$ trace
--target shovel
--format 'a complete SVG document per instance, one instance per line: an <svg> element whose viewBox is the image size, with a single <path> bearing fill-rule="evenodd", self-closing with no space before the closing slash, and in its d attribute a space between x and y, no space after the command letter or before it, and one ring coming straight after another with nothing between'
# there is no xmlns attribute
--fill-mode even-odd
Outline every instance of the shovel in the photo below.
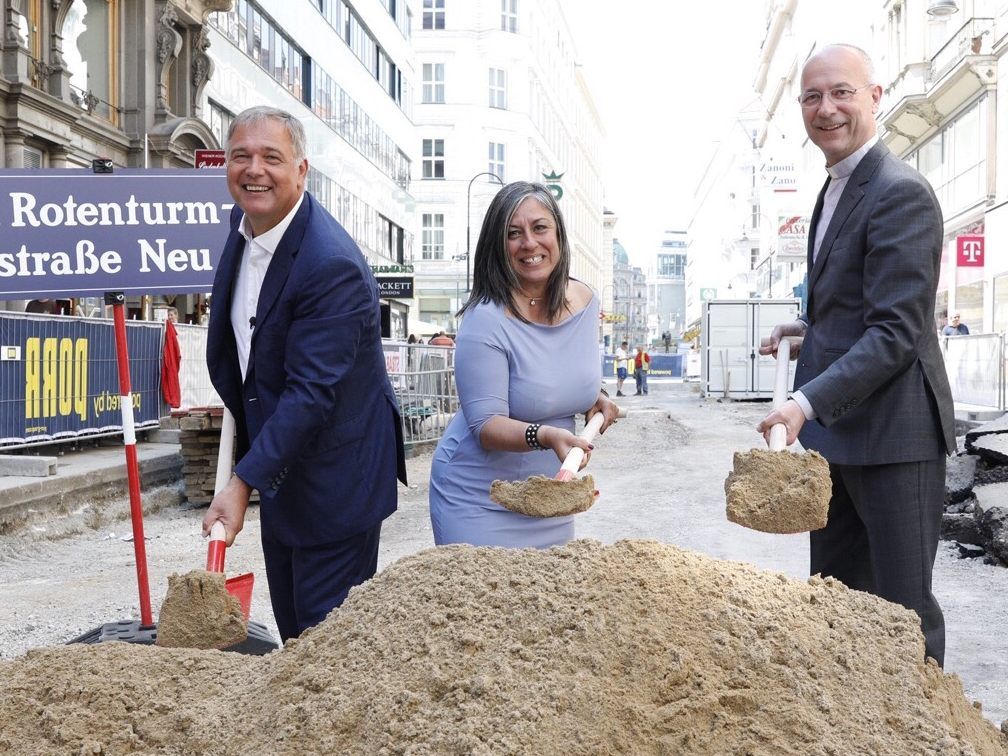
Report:
<svg viewBox="0 0 1008 756"><path fill-rule="evenodd" d="M763 532L785 534L805 532L825 527L831 494L831 480L827 461L815 451L797 453L786 450L787 430L785 424L774 424L769 431L768 450L755 450L734 454L733 469L725 481L727 506L726 513L729 521ZM780 409L787 400L787 384L790 355L790 340L782 337L777 350L773 405L773 409Z"/></svg>
<svg viewBox="0 0 1008 756"><path fill-rule="evenodd" d="M265 654L277 647L265 627L249 621L254 576L250 572L226 580L223 575L227 533L222 522L213 523L207 552L206 571L195 570L185 575L170 575L169 587L161 612L156 643L163 646L228 650L252 654ZM215 488L215 493L220 491L230 474L234 440L234 419L225 408L223 419Z"/></svg>
<svg viewBox="0 0 1008 756"><path fill-rule="evenodd" d="M232 413L225 406L222 423L214 489L215 495L223 489L230 477L234 452L235 422ZM226 544L226 532L222 522L216 521L211 528L210 539L208 546L206 568L208 572L223 573ZM252 593L254 584L254 573L245 573L225 580L225 589L237 599L241 605L244 618L247 624L249 619Z"/></svg>
<svg viewBox="0 0 1008 756"><path fill-rule="evenodd" d="M585 456L585 450L579 447L575 447L567 454L558 473L554 476L555 480L567 482L573 480ZM587 422L585 427L579 435L580 438L591 444L605 420L602 413L598 412ZM623 418L627 417L627 409L620 407L618 411L617 418Z"/></svg>
<svg viewBox="0 0 1008 756"><path fill-rule="evenodd" d="M591 507L598 494L592 476L576 477L586 452L577 446L568 452L558 472L552 479L541 476L533 476L524 481L493 481L490 491L490 498L502 506L517 513L533 517L552 517L580 513ZM590 443L598 433L605 419L600 411L587 422L579 437ZM627 416L626 410L620 407L617 417L622 418Z"/></svg>

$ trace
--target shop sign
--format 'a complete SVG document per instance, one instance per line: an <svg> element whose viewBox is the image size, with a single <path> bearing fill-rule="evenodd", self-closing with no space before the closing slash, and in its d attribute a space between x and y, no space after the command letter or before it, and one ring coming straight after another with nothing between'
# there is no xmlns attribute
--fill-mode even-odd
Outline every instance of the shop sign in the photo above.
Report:
<svg viewBox="0 0 1008 756"><path fill-rule="evenodd" d="M964 235L956 237L957 251L957 267L984 267L984 236L980 235Z"/></svg>
<svg viewBox="0 0 1008 756"><path fill-rule="evenodd" d="M414 279L412 276L400 276L392 277L382 276L376 278L378 285L381 298L408 299L414 299L413 289Z"/></svg>
<svg viewBox="0 0 1008 756"><path fill-rule="evenodd" d="M807 257L808 232L810 224L810 216L778 216L778 244L777 251L778 259L792 261L804 261Z"/></svg>

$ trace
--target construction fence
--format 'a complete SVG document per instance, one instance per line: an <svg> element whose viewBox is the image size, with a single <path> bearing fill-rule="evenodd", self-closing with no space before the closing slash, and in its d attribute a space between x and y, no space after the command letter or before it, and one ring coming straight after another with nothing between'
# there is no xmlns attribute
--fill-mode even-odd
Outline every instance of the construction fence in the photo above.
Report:
<svg viewBox="0 0 1008 756"><path fill-rule="evenodd" d="M983 410L1006 411L1006 370L1005 333L945 336L940 339L947 373L951 388L954 402L959 405L967 405Z"/></svg>
<svg viewBox="0 0 1008 756"><path fill-rule="evenodd" d="M5 312L0 314L0 446L10 449L121 433L121 414L113 326L111 319ZM405 443L410 447L439 440L458 407L453 364L454 348L385 341L383 345L388 373L400 406ZM161 368L164 350L165 326L163 322L127 321L127 339L136 430L157 428L170 411L161 394ZM220 398L212 386L206 366L207 327L175 324L181 355L179 374L181 410L222 405Z"/></svg>

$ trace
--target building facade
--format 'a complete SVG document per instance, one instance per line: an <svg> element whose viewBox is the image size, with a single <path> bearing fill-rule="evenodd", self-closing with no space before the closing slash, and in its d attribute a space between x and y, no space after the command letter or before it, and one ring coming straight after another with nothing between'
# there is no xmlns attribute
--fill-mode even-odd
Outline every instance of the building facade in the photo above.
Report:
<svg viewBox="0 0 1008 756"><path fill-rule="evenodd" d="M215 140L222 145L233 115L252 105L269 104L294 113L306 126L309 167L307 189L336 217L361 248L378 278L409 278L414 254L415 204L411 191L415 157L412 115L415 74L410 39L412 14L408 3L391 0L320 0L292 3L275 0L237 0L230 9L210 15L208 37L214 73L204 90L202 107ZM387 296L382 299L383 335L406 338L412 300Z"/></svg>
<svg viewBox="0 0 1008 756"><path fill-rule="evenodd" d="M647 282L644 272L638 267L630 265L628 253L615 237L613 243L613 297L612 312L613 330L612 337L614 346L618 346L622 341L626 341L631 349L641 345L649 345Z"/></svg>
<svg viewBox="0 0 1008 756"><path fill-rule="evenodd" d="M687 243L687 233L683 230L665 230L656 258L655 265L649 273L647 282L649 306L649 333L652 342L676 342L685 327L686 309L686 295L685 282Z"/></svg>
<svg viewBox="0 0 1008 756"><path fill-rule="evenodd" d="M270 104L291 111L306 124L310 170L308 187L349 230L377 271L407 272L415 236L414 203L409 191L414 143L411 118L413 74L409 6L394 0L328 0L290 4L269 0L198 0L127 3L122 0L27 0L9 4L1 48L0 95L8 118L0 138L4 168L89 168L94 158L107 158L120 167L192 168L196 149L221 148L233 114L253 104ZM149 318L158 300L167 299L178 308L182 319L197 321L200 295L177 298L133 297L126 302L132 315ZM388 331L405 333L408 302L385 298L382 309ZM25 302L11 302L9 309L24 309Z"/></svg>
<svg viewBox="0 0 1008 756"><path fill-rule="evenodd" d="M550 186L564 214L572 250L571 274L601 292L608 260L603 239L602 178L598 163L602 126L586 82L576 64L575 46L558 0L471 0L465 3L424 0L413 33L419 84L416 88L416 144L421 163L414 185L421 240L415 257L418 318L451 332L456 329L455 313L466 300L472 277L471 260L487 205L501 184L517 180L538 181Z"/></svg>

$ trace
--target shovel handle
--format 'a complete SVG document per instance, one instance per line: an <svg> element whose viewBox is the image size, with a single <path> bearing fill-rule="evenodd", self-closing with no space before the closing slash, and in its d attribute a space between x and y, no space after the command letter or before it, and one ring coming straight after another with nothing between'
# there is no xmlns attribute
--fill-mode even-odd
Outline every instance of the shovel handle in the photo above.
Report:
<svg viewBox="0 0 1008 756"><path fill-rule="evenodd" d="M216 471L214 491L215 495L221 491L227 483L231 475L234 450L235 428L235 421L231 412L225 406L223 414ZM206 570L212 572L223 572L226 544L226 531L224 525L218 520L211 526L207 555Z"/></svg>
<svg viewBox="0 0 1008 756"><path fill-rule="evenodd" d="M773 404L774 410L779 409L787 402L787 385L790 357L790 342L788 338L781 338L777 349ZM781 451L786 448L787 432L786 424L775 424L770 430L769 447L771 451Z"/></svg>
<svg viewBox="0 0 1008 756"><path fill-rule="evenodd" d="M579 469L585 455L585 451L579 447L574 447L567 454L558 473L557 478L569 480ZM587 422L585 427L579 435L580 438L590 443L598 433L605 420L602 412L598 412ZM627 417L627 410L622 407L618 409L617 418L623 418Z"/></svg>
<svg viewBox="0 0 1008 756"><path fill-rule="evenodd" d="M224 570L224 565L226 545L226 531L224 525L218 520L212 525L209 540L207 555L206 570L210 572L215 572L222 573Z"/></svg>

